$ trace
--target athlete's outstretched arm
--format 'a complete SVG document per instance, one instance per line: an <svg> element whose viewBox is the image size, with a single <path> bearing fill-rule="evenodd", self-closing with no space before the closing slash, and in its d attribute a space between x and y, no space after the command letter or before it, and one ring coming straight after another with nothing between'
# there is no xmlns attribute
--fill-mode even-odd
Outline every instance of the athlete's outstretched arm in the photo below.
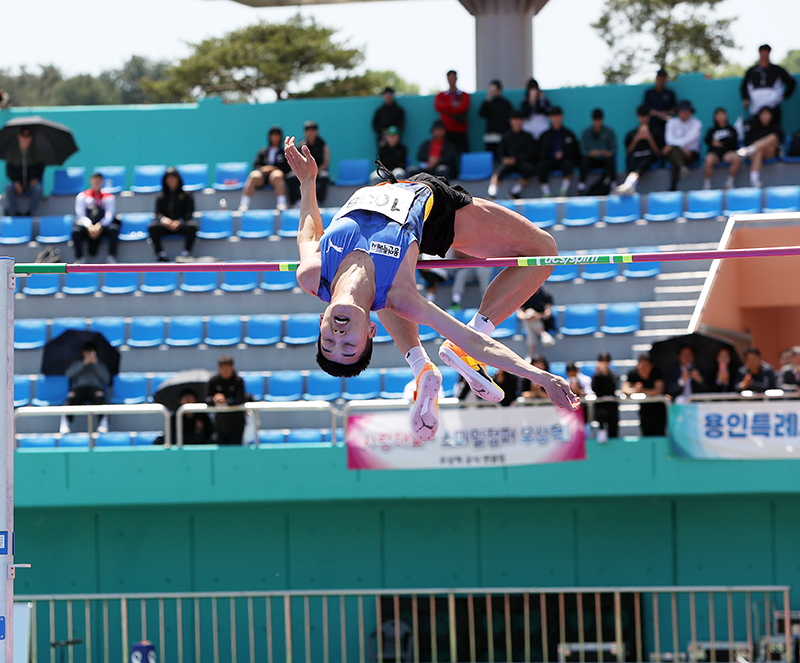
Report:
<svg viewBox="0 0 800 663"><path fill-rule="evenodd" d="M318 247L319 240L323 233L323 227L316 196L316 179L318 171L317 165L307 146L302 146L302 152L296 148L294 136L286 136L284 149L287 161L300 182L301 198L299 225L297 239L301 262L309 252L313 253Z"/></svg>

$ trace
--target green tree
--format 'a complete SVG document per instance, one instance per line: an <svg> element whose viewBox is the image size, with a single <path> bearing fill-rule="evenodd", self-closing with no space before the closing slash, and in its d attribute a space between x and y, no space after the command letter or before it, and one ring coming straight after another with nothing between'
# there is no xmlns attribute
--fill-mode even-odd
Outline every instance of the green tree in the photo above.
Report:
<svg viewBox="0 0 800 663"><path fill-rule="evenodd" d="M408 82L401 78L395 71L377 71L367 70L364 74L331 79L317 83L308 91L291 94L292 98L346 97L353 96L379 96L386 86L393 87L398 94L413 95L419 95L419 86Z"/></svg>
<svg viewBox="0 0 800 663"><path fill-rule="evenodd" d="M606 0L601 17L592 25L612 50L612 60L604 70L606 83L622 83L644 66L663 67L673 76L683 73L697 72L707 68L724 66L726 62L722 49L735 46L730 34L730 25L733 19L716 19L706 18L722 0Z"/></svg>
<svg viewBox="0 0 800 663"><path fill-rule="evenodd" d="M160 61L153 61L138 55L134 55L119 69L104 71L99 78L106 82L119 92L119 104L134 104L153 103L159 100L145 91L141 84L146 81L152 83L163 80L170 66L168 62ZM179 101L179 99L166 99L163 101Z"/></svg>
<svg viewBox="0 0 800 663"><path fill-rule="evenodd" d="M121 103L121 96L119 91L106 81L87 74L82 74L64 80L57 84L53 92L53 105L64 106L105 105L112 105Z"/></svg>
<svg viewBox="0 0 800 663"><path fill-rule="evenodd" d="M800 50L795 49L788 52L786 57L779 64L791 74L800 74Z"/></svg>
<svg viewBox="0 0 800 663"><path fill-rule="evenodd" d="M0 87L9 93L13 106L38 106L55 105L54 92L57 87L64 79L59 69L53 65L39 66L40 73L28 71L24 66L20 69L19 74L14 74L8 70L0 70Z"/></svg>
<svg viewBox="0 0 800 663"><path fill-rule="evenodd" d="M307 75L320 72L334 73L338 70L351 70L363 61L363 52L332 41L334 30L317 25L313 19L306 20L298 14L283 24L261 23L231 32L220 38L214 38L192 45L193 53L168 70L163 80L142 83L142 90L160 100L180 99L186 101L209 95L220 95L231 101L249 101L255 99L259 92L270 89L281 99L287 96L287 87Z"/></svg>

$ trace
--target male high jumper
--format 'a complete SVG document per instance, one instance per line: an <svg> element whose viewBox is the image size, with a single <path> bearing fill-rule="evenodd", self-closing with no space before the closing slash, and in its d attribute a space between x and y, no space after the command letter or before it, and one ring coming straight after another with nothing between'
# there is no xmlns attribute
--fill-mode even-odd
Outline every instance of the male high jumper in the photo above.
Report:
<svg viewBox="0 0 800 663"><path fill-rule="evenodd" d="M416 288L415 269L419 251L443 256L450 246L465 254L479 258L511 256L544 256L557 254L554 238L520 215L500 205L470 195L460 187L451 187L445 180L422 173L406 181L388 182L356 191L324 231L315 193L317 166L305 145L299 151L292 136L285 140L285 155L302 188L298 240L300 260L296 276L301 289L329 303L320 317L317 363L329 374L348 377L357 375L369 365L376 326L370 319L370 310L374 310L413 370L417 384L411 415L411 433L420 441L432 440L438 428L438 394L442 377L419 341L418 324L429 325L446 339L439 348L440 359L460 373L479 397L498 403L504 394L485 371L485 363L540 384L555 405L573 411L580 403L563 378L538 369L489 336L497 324L514 313L549 276L552 267L506 267L490 284L475 316L466 326L420 295Z"/></svg>

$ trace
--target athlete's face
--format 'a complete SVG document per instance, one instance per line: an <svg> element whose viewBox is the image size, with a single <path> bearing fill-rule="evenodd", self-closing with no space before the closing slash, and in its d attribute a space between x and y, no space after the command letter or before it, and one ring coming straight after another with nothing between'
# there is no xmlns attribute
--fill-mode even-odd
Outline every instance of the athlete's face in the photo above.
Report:
<svg viewBox="0 0 800 663"><path fill-rule="evenodd" d="M320 345L323 356L332 361L343 364L353 364L360 358L364 351L368 339L374 337L377 330L376 324L370 321L369 316L361 309L348 305L337 304L329 306L320 316Z"/></svg>

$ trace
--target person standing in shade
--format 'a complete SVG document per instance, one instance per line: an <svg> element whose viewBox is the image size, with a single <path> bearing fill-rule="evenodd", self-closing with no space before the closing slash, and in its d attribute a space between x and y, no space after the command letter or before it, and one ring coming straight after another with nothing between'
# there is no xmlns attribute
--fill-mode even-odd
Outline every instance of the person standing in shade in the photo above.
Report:
<svg viewBox="0 0 800 663"><path fill-rule="evenodd" d="M156 219L148 228L150 238L158 261L169 261L169 256L163 248L162 238L166 235L175 234L184 236L184 248L180 254L181 258L188 258L191 254L199 224L193 219L194 207L194 200L192 194L183 190L183 182L180 174L176 168L171 167L166 170L162 180L162 191L157 198L155 208Z"/></svg>
<svg viewBox="0 0 800 663"><path fill-rule="evenodd" d="M623 394L630 396L634 394L641 394L647 397L655 397L663 395L665 390L665 382L660 370L653 363L648 352L638 356L636 368L629 373L621 389ZM654 402L640 404L640 428L643 436L664 436L666 428L666 408L664 402Z"/></svg>
<svg viewBox="0 0 800 663"><path fill-rule="evenodd" d="M616 438L619 434L619 407L616 397L616 391L618 384L618 378L611 369L611 355L607 352L601 352L598 356L593 377L591 381L592 389L598 399L612 397L616 400L599 401L594 404L594 420L599 424L598 442L605 442L609 437Z"/></svg>
<svg viewBox="0 0 800 663"><path fill-rule="evenodd" d="M724 108L718 107L714 113L714 124L707 132L705 140L708 150L705 158L704 171L704 180L703 189L711 189L711 179L715 166L721 162L729 164L730 170L724 184L725 188L733 188L736 175L741 167L742 159L736 152L738 141L737 131L729 123L727 113Z"/></svg>
<svg viewBox="0 0 800 663"><path fill-rule="evenodd" d="M75 221L72 228L72 237L75 255L74 263L79 264L84 263L84 242L88 242L88 254L93 257L97 255L100 243L103 237L107 237L109 242L107 262L112 263L117 263L116 256L120 226L120 222L115 215L115 195L102 191L103 175L96 171L90 178L90 188L78 194L75 201Z"/></svg>
<svg viewBox="0 0 800 663"><path fill-rule="evenodd" d="M379 148L383 142L386 135L386 130L390 127L394 127L401 135L405 127L405 112L403 108L396 103L394 89L388 86L382 91L383 104L377 108L373 116L372 125L373 130L376 136L376 144Z"/></svg>
<svg viewBox="0 0 800 663"><path fill-rule="evenodd" d="M468 115L471 99L469 94L456 88L457 74L453 69L447 72L448 89L437 94L434 100L434 107L445 126L447 137L454 145L459 154L469 151L468 134Z"/></svg>
<svg viewBox="0 0 800 663"><path fill-rule="evenodd" d="M107 366L98 359L97 347L93 342L88 342L83 345L81 352L81 358L71 363L67 368L65 374L69 381L69 391L64 405L102 405L107 403L106 392L111 380L111 375ZM66 434L71 432L72 415L62 415L60 423L60 434ZM97 428L97 433L104 433L108 431L109 423L107 415L102 415Z"/></svg>
<svg viewBox="0 0 800 663"><path fill-rule="evenodd" d="M665 146L661 152L671 165L671 190L676 192L680 176L688 174L688 166L696 163L699 158L702 127L702 122L693 115L695 110L690 101L682 100L678 107L678 116L672 118L667 122L665 132Z"/></svg>
<svg viewBox="0 0 800 663"><path fill-rule="evenodd" d="M486 129L484 135L484 145L486 150L493 152L496 161L500 159L499 149L501 140L506 133L510 131L510 125L509 121L513 108L511 104L502 94L503 86L500 80L495 79L490 82L485 100L480 104L479 115L486 120Z"/></svg>
<svg viewBox="0 0 800 663"><path fill-rule="evenodd" d="M16 216L21 214L18 203L18 197L28 196L29 200L28 208L25 215L29 216L34 214L41 200L42 194L42 186L41 182L45 166L40 156L32 145L33 137L33 128L24 126L19 129L16 142L11 148L5 157L6 163L6 173L9 183L5 187L5 214L11 216Z"/></svg>
<svg viewBox="0 0 800 663"><path fill-rule="evenodd" d="M246 402L246 395L244 382L240 375L235 371L233 358L224 354L218 360L218 373L209 380L206 400L207 404L218 407L240 405ZM215 414L214 423L217 445L236 445L241 444L245 425L245 413L241 411L226 412L218 410Z"/></svg>
<svg viewBox="0 0 800 663"><path fill-rule="evenodd" d="M651 110L649 119L651 131L656 141L663 145L665 141L665 129L667 121L676 115L676 96L674 92L666 87L668 76L666 70L662 68L657 72L654 87L646 90L642 103Z"/></svg>
<svg viewBox="0 0 800 663"><path fill-rule="evenodd" d="M781 123L781 103L792 95L796 86L796 80L786 70L778 65L771 63L770 58L771 48L768 44L764 44L759 47L759 60L757 64L747 70L740 86L740 91L743 107L750 112L751 116L757 116L760 110L765 107L772 108L775 121L779 127Z"/></svg>

